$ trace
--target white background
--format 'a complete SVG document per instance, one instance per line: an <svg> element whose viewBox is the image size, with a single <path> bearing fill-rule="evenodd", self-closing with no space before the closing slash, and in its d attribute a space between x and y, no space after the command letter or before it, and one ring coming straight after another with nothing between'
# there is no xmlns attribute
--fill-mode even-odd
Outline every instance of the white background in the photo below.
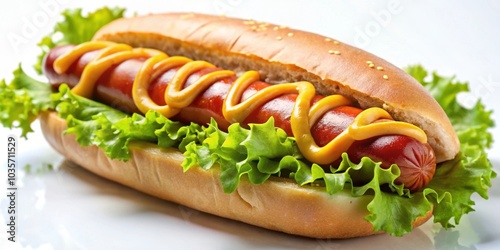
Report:
<svg viewBox="0 0 500 250"><path fill-rule="evenodd" d="M0 249L107 249L111 248L132 249L140 247L154 249L192 249L201 248L208 249L299 248L320 249L340 248L344 249L364 247L390 249L492 249L500 247L500 219L496 210L500 203L500 184L498 179L494 179L489 202L477 197L476 212L463 217L460 226L452 230L445 231L438 225L427 223L410 234L399 238L384 235L348 240L315 240L285 235L218 218L150 197L94 176L66 162L45 143L40 133L35 133L28 141L20 140L18 151L19 168L27 164L39 169L51 163L60 170L31 174L19 173L18 214L17 244L6 242L5 218L7 207L5 195L1 193ZM108 6L123 6L129 9L128 14L139 13L179 11L200 12L255 19L319 33L362 48L376 54L401 67L418 63L443 75L455 75L458 80L471 82L471 94L462 96L464 104L472 105L479 96L489 109L500 109L500 13L500 1L419 1L409 2L396 0L371 2L365 1L263 1L237 0L175 1L106 1ZM21 61L28 73L38 54L36 44L42 36L48 33L59 18L59 12L66 8L83 7L85 11L103 7L102 1L89 0L79 3L62 0L32 0L28 1L11 1L0 8L0 78L11 78L11 73ZM500 173L500 129L493 130L496 141L490 155L496 171ZM0 163L5 162L7 134L19 135L18 131L10 131L0 128ZM5 166L0 169L0 189L5 190ZM500 110L493 114L496 121L500 121Z"/></svg>

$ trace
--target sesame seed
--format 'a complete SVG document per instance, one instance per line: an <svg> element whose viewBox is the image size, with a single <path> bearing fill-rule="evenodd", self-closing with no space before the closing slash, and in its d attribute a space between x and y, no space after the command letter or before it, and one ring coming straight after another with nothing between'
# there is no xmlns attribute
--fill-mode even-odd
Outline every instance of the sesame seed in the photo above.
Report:
<svg viewBox="0 0 500 250"><path fill-rule="evenodd" d="M368 66L371 68L374 68L376 66L372 63L371 62Z"/></svg>
<svg viewBox="0 0 500 250"><path fill-rule="evenodd" d="M290 33L287 34L288 37L290 37L294 36L294 34L290 32Z"/></svg>
<svg viewBox="0 0 500 250"><path fill-rule="evenodd" d="M340 42L335 40L333 40L330 38L325 38L325 41L328 42L332 42L336 45L340 44Z"/></svg>
<svg viewBox="0 0 500 250"><path fill-rule="evenodd" d="M278 25L277 27L276 25L273 29L274 31L275 29L275 31L279 29Z"/></svg>
<svg viewBox="0 0 500 250"><path fill-rule="evenodd" d="M286 26L281 26L278 28L283 29L289 28Z"/></svg>
<svg viewBox="0 0 500 250"><path fill-rule="evenodd" d="M276 39L278 40L282 40L282 37L281 36L277 36Z"/></svg>
<svg viewBox="0 0 500 250"><path fill-rule="evenodd" d="M252 30L256 30L257 28L257 26L252 26L251 28Z"/></svg>
<svg viewBox="0 0 500 250"><path fill-rule="evenodd" d="M256 23L252 20L248 20L243 22L245 23L243 24L249 25L250 24L254 24Z"/></svg>
<svg viewBox="0 0 500 250"><path fill-rule="evenodd" d="M378 65L377 70L378 70L382 71L383 69L383 67L379 66Z"/></svg>
<svg viewBox="0 0 500 250"><path fill-rule="evenodd" d="M328 53L331 54L340 55L340 52L336 50L329 50Z"/></svg>
<svg viewBox="0 0 500 250"><path fill-rule="evenodd" d="M373 64L373 62L371 61L366 61L367 64Z"/></svg>
<svg viewBox="0 0 500 250"><path fill-rule="evenodd" d="M388 76L387 75L383 75L383 78L387 80L388 80Z"/></svg>

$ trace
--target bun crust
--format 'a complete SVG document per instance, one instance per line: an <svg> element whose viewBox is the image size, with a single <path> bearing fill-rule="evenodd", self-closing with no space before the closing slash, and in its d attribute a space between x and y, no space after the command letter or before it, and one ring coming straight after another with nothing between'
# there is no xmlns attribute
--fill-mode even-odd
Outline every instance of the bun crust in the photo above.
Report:
<svg viewBox="0 0 500 250"><path fill-rule="evenodd" d="M429 143L436 153L437 162L453 159L459 151L459 142L452 126L444 111L428 92L412 77L397 67L374 55L359 49L323 36L256 21L189 13L170 13L141 16L117 20L104 27L94 35L94 40L105 40L125 43L138 47L148 47L162 50L171 55L181 55L200 60L206 60L220 67L234 70L238 72L246 70L259 70L265 82L276 83L287 81L310 81L316 86L318 93L325 95L337 93L350 97L363 108L372 107L380 107L385 109L397 120L405 121L417 125L427 133Z"/></svg>
<svg viewBox="0 0 500 250"><path fill-rule="evenodd" d="M296 235L318 238L347 238L371 235L381 232L374 232L371 224L363 219L368 213L366 206L369 201L370 196L352 197L345 192L331 196L327 194L320 188L300 186L283 178L275 178L260 185L254 185L243 179L235 192L230 194L223 193L219 178L219 172L217 168L206 171L197 167L184 172L180 164L184 157L178 150L161 148L149 143L140 142L130 143L132 158L126 162L109 159L102 150L95 146L84 147L79 145L72 134L65 135L66 122L54 112L47 112L40 115L40 124L45 137L50 144L65 157L93 173L156 197L167 200L204 212L269 229ZM427 221L433 215L431 210L425 216L417 218L413 225L417 227Z"/></svg>

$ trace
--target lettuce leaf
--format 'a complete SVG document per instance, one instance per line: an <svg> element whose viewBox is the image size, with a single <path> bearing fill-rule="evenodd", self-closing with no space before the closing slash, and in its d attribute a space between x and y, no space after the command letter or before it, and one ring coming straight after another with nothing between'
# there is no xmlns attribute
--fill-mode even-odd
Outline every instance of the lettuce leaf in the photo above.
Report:
<svg viewBox="0 0 500 250"><path fill-rule="evenodd" d="M144 115L135 113L131 115L127 114L101 103L72 94L68 86L64 84L59 88L59 92L52 94L51 98L54 104L55 109L62 118L66 119L68 128L65 132L75 134L77 140L82 146L95 145L103 149L110 158L125 161L130 160L130 152L128 147L129 141L135 141L150 142L166 148L169 147L177 147L182 150L184 146L193 141L197 141L203 137L204 132L198 124L193 124L186 126L178 122L171 121L160 114L151 110Z"/></svg>
<svg viewBox="0 0 500 250"><path fill-rule="evenodd" d="M82 15L82 9L68 9L62 12L63 20L57 23L52 33L42 38L38 45L42 51L38 57L38 61L34 66L35 70L40 74L42 74L42 63L43 59L49 50L59 45L70 44L79 44L91 40L95 33L103 26L116 19L123 17L125 10L124 8L111 8L105 7L87 14L86 16Z"/></svg>
<svg viewBox="0 0 500 250"><path fill-rule="evenodd" d="M492 171L492 167L485 153L479 153L479 146L462 146L459 156L452 160L439 165L436 171L435 176L424 191L428 195L439 202L440 206L435 206L434 211L434 221L439 223L446 228L453 227L459 223L462 216L463 215L475 210L471 207L475 204L471 199L472 193L477 193L486 200L488 198L487 191L491 184L491 178L496 177L496 173ZM454 223L449 221L453 219Z"/></svg>
<svg viewBox="0 0 500 250"><path fill-rule="evenodd" d="M47 110L52 107L50 96L52 91L50 85L36 80L28 76L20 66L13 72L14 76L13 80L8 85L4 80L0 81L0 121L3 126L9 128L20 128L22 132L22 137L26 138L27 134L32 131L31 124L37 117L40 112Z"/></svg>
<svg viewBox="0 0 500 250"><path fill-rule="evenodd" d="M498 175L493 171L492 165L487 156L486 149L491 147L493 140L492 134L488 130L496 125L491 117L492 111L487 111L480 99L472 109L466 109L458 103L457 98L458 93L469 91L468 84L455 81L453 77L443 77L434 72L430 77L427 71L421 65L413 65L404 69L422 84L434 97L443 108L452 123L461 143L459 155L454 160L443 163L439 165L432 180L424 191L428 195L433 197L435 203L441 204L434 207L434 221L440 223L443 227L448 228L458 224L463 214L474 211L472 207L475 203L471 199L472 193L477 193L484 199L488 198L487 192L491 184L491 179ZM454 224L449 221L454 218Z"/></svg>

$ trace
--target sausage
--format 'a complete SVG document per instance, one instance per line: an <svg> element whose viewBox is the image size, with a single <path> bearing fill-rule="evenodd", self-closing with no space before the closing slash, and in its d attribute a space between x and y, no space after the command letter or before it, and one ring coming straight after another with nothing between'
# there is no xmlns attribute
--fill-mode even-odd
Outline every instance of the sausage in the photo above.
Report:
<svg viewBox="0 0 500 250"><path fill-rule="evenodd" d="M362 157L367 156L376 161L380 161L383 168L388 168L393 164L397 164L402 173L395 183L401 184L413 191L423 188L431 180L436 168L436 160L433 149L427 144L421 143L415 139L404 135L386 135L355 142L348 150L350 160L354 162L360 162ZM128 112L139 112L132 98L132 84L142 64L147 58L136 58L127 60L108 69L97 81L94 98L115 108ZM187 123L192 122L203 124L208 123L211 118L215 119L221 129L226 130L230 123L223 118L222 111L223 101L236 77L228 77L216 82L196 98L194 102L184 109L172 119ZM362 109L349 106L341 106L326 112L311 128L311 134L318 145L323 146L332 140L349 126ZM283 129L289 136L293 136L290 123L290 117L297 94L284 94L266 103L252 112L241 124L246 125L252 123L265 123L270 117L274 117L276 127ZM52 84L56 87L64 82L72 87L77 84L85 66L97 55L98 51L89 52L80 57L64 74L57 74L53 68L54 61L60 56L73 48L72 44L53 48L46 57L44 64L44 73ZM160 105L165 105L163 94L168 84L178 68L173 68L153 80L148 91L153 101ZM261 81L253 82L245 91L241 99L246 99L254 93L271 85ZM185 85L187 87L203 75L221 69L213 68L207 68L190 75ZM317 95L312 102L320 100L323 96Z"/></svg>

